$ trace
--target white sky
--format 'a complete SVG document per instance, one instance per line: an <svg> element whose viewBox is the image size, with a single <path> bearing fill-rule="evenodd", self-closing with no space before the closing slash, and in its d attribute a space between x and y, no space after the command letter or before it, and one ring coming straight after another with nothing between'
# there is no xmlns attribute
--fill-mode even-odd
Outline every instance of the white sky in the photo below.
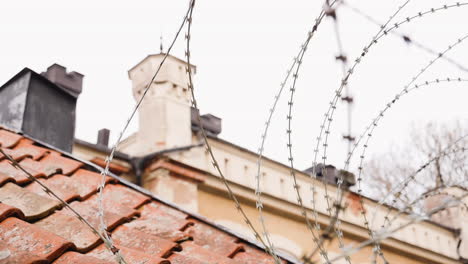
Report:
<svg viewBox="0 0 468 264"><path fill-rule="evenodd" d="M77 110L77 137L94 143L98 129L106 127L112 130L114 140L135 104L126 72L147 55L159 52L159 38L162 31L167 48L187 8L188 1L95 1L85 0L77 2L58 1L3 1L0 10L0 82L5 82L26 66L40 73L54 62L85 75L84 88ZM192 44L193 63L198 66L195 87L202 113L209 112L223 118L223 131L220 137L255 151L260 143L260 136L269 109L279 85L319 11L323 1L273 1L262 0L214 1L198 0L194 13ZM329 102L340 81L340 66L334 59L337 49L331 21L327 19L321 26L305 57L298 84L293 118L295 157L298 169L311 165L313 148L320 124ZM353 126L355 134L359 133L388 101L433 57L393 36L387 36L365 58L350 81L350 86L355 99L353 115ZM405 142L411 123L424 123L432 120L442 122L468 118L467 104L468 96L467 83L428 87L410 94L391 109L371 140L369 153L383 153L393 145ZM399 30L431 48L440 51L468 32L468 6L440 12L404 26ZM351 61L379 29L343 6L338 13L344 48ZM286 108L289 95L285 93L275 118L266 149L267 156L286 162ZM343 104L339 104L330 142L329 158L337 167L342 167L347 145L340 139L346 124ZM357 7L381 21L385 21L402 1L350 0L350 4ZM468 77L466 73L443 61L439 61L416 83L437 78L456 77ZM453 1L413 0L395 21L432 7L438 7ZM449 53L450 57L468 67L468 42L460 45ZM172 53L183 58L185 45L182 37ZM129 133L137 130L137 120L133 120Z"/></svg>

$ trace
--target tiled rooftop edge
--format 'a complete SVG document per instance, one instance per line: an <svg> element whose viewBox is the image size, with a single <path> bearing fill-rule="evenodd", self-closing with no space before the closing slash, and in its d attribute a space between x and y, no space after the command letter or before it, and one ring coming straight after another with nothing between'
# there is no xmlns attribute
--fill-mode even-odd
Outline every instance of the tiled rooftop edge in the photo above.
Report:
<svg viewBox="0 0 468 264"><path fill-rule="evenodd" d="M247 245L253 249L257 248L259 254L264 251L261 246L256 242L242 236L224 227L214 223L204 217L185 210L179 207L175 204L165 201L156 196L147 190L140 187L126 180L119 177L112 173L107 174L119 183L128 188L139 193L148 197L155 202L162 204L184 213L187 214L190 219L194 219L200 222L220 231L220 234L224 233L227 235L234 236L240 245ZM22 137L35 141L31 143L48 149L54 153L60 153L61 156L54 157L50 156L56 154L49 154L41 158L46 161L51 159L55 162L63 161L63 157L85 164L81 166L70 164L62 166L64 169L63 173L68 175L71 179L73 173L76 173L79 167L92 171L99 173L104 169L90 162L76 158L72 154L60 151L49 145L45 143L35 139L31 138L26 135L22 135ZM79 199L77 201L81 201L80 204L91 199L87 193L85 198L81 197L74 195L75 196L70 196L69 200ZM16 216L21 217L17 219L20 219L25 216L21 216L21 210L18 214L17 210L13 209L7 217ZM280 253L280 257L292 263L297 263L293 260L290 260L288 256L283 256L282 257ZM55 179L59 174L53 173L54 177L49 177ZM52 215L55 215L62 210L52 212ZM72 253L66 255L68 256L71 255L76 258L76 254ZM29 191L30 190L19 186L19 188ZM8 145L14 146L18 142ZM231 253L234 258L236 253ZM100 260L102 261L98 263L105 263L105 261ZM165 259L162 263L167 262ZM112 187L116 184L111 184ZM25 184L31 184L30 182ZM119 226L123 226L120 223ZM228 257L226 254L224 257ZM53 257L54 260L57 257ZM141 205L136 206L140 207ZM11 183L15 185L17 184Z"/></svg>

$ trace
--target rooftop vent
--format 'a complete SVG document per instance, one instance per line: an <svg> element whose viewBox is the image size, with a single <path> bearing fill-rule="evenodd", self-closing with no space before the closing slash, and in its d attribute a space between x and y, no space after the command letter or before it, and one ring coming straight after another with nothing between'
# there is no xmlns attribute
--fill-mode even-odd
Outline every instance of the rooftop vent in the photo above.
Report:
<svg viewBox="0 0 468 264"><path fill-rule="evenodd" d="M222 129L222 119L215 116L211 114L200 115L201 122L204 128L208 135L214 136L216 137L221 133ZM199 121L197 117L198 113L199 113L198 110L192 107L191 110L191 116L192 130L196 131L200 130L200 125Z"/></svg>
<svg viewBox="0 0 468 264"><path fill-rule="evenodd" d="M0 125L22 133L64 151L68 152L72 151L75 127L75 112L77 99L82 89L82 81L83 75L75 72L70 73L66 73L66 68L54 63L46 72L41 75L27 68L24 69L0 87Z"/></svg>
<svg viewBox="0 0 468 264"><path fill-rule="evenodd" d="M355 185L355 176L353 173L343 170L338 170L332 165L325 165L320 163L315 166L315 173L317 178L326 182L330 184L336 185L341 177L343 178L343 187L348 188ZM312 176L314 172L314 167L310 167L304 171L306 173Z"/></svg>
<svg viewBox="0 0 468 264"><path fill-rule="evenodd" d="M108 147L110 134L110 130L105 128L98 130L97 145Z"/></svg>
<svg viewBox="0 0 468 264"><path fill-rule="evenodd" d="M68 92L72 94L76 97L82 92L82 85L83 75L74 71L67 73L66 68L58 64L54 64L48 67L46 72L42 72L41 75L45 77L52 82Z"/></svg>

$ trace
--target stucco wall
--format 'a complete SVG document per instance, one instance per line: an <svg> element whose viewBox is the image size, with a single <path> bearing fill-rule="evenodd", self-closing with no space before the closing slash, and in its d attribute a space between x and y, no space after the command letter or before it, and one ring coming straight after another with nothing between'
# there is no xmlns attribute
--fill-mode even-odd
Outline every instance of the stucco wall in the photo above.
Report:
<svg viewBox="0 0 468 264"><path fill-rule="evenodd" d="M264 214L266 221L266 226L276 247L293 254L298 258L310 254L314 244L312 240L312 236L303 221L298 220L286 217L277 213L273 213L266 207ZM198 191L199 213L209 218L218 223L234 230L250 238L254 237L244 222L240 215L235 208L233 202L227 198L215 193L203 189ZM420 264L443 263L451 263L447 258L444 262L439 261L435 261L425 258L419 258L415 256L409 256L405 253L384 247L383 251L387 260L391 263ZM370 263L372 255L372 247L366 247L351 257L352 263L359 264ZM252 204L242 202L241 204L248 217L252 220L254 227L261 232L258 212ZM330 256L336 256L340 251L336 238L332 243L327 245ZM360 239L355 239L345 236L344 241L346 245L352 245L363 241ZM283 242L288 241L293 242L288 244ZM425 257L431 257L428 253ZM317 261L317 255L313 258Z"/></svg>

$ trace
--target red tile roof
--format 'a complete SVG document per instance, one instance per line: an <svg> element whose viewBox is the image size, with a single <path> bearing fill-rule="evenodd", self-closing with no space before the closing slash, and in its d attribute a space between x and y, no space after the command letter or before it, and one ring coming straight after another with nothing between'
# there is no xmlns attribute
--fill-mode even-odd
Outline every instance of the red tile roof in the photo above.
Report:
<svg viewBox="0 0 468 264"><path fill-rule="evenodd" d="M107 177L107 184L104 193L105 219L114 242L128 263L179 263L190 264L213 263L239 264L244 263L274 263L273 259L259 248L196 217L164 203L154 197L139 191L117 177ZM0 156L0 263L13 263L102 264L115 263L114 257L93 232L73 214L56 200L43 191L39 184L32 181L21 171L14 168L4 156ZM48 148L43 147L33 141L15 133L0 128L0 148L16 160L35 177L66 202L94 227L99 227L97 196L97 187L101 179L99 173L94 172L92 167Z"/></svg>

